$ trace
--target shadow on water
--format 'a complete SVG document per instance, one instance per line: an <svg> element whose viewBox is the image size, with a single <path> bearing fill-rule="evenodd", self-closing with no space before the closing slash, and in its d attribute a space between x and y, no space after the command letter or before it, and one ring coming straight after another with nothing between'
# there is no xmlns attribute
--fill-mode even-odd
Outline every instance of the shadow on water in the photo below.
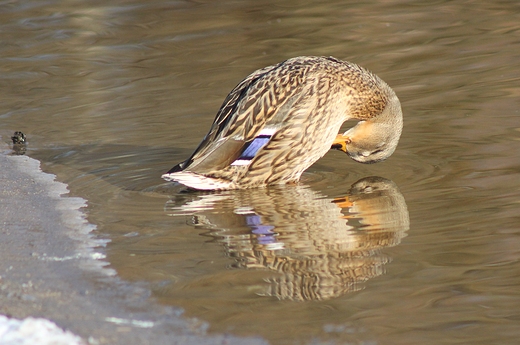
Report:
<svg viewBox="0 0 520 345"><path fill-rule="evenodd" d="M189 224L204 230L204 235L223 245L228 256L234 259L234 267L252 269L267 269L279 274L268 282L264 294L268 296L297 301L330 299L360 289L360 283L384 273L384 265L391 260L380 252L382 248L399 244L409 228L409 216L404 198L392 181L379 177L366 177L354 183L347 195L341 198L328 198L304 185L274 187L263 189L229 191L208 194L192 193L180 193L165 205L166 212L173 216L190 216Z"/></svg>

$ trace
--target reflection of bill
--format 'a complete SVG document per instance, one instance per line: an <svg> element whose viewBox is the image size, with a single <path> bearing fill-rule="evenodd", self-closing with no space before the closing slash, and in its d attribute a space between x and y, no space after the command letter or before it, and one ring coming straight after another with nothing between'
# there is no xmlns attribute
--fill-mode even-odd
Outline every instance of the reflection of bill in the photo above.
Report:
<svg viewBox="0 0 520 345"><path fill-rule="evenodd" d="M245 268L267 268L278 273L271 281L265 293L282 299L303 300L321 300L339 296L347 292L359 289L359 283L383 273L383 267L390 259L382 254L379 249L399 244L409 228L409 218L405 201L394 182L378 177L367 177L353 184L348 194L344 198L329 199L305 186L287 186L253 190L242 190L208 194L193 194L195 200L185 201L178 207L173 201L167 204L167 211L173 215L192 215L192 225L209 229L209 234L225 245L227 253L236 260L235 266Z"/></svg>

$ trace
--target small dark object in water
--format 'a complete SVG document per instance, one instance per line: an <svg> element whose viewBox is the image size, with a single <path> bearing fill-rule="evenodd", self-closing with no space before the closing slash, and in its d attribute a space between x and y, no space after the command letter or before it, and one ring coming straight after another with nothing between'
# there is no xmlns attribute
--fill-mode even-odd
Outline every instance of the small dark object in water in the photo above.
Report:
<svg viewBox="0 0 520 345"><path fill-rule="evenodd" d="M26 135L20 131L16 131L12 137L11 138L13 142L13 150L15 155L24 155L26 152Z"/></svg>
<svg viewBox="0 0 520 345"><path fill-rule="evenodd" d="M25 134L17 130L11 138L13 142L13 144L25 144L26 142L26 138Z"/></svg>

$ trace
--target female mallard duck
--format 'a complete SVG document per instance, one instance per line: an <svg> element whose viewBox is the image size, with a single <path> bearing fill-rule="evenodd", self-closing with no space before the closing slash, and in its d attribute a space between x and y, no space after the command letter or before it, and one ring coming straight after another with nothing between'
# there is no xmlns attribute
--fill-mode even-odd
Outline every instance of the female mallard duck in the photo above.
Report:
<svg viewBox="0 0 520 345"><path fill-rule="evenodd" d="M381 79L358 65L328 57L296 57L272 66L255 71L234 88L226 98L217 115L209 132L192 155L162 176L165 180L176 181L196 190L215 190L245 188L297 182L303 172L332 148L344 151L353 159L362 163L374 163L386 159L394 152L401 134L403 121L400 103L394 91ZM338 134L342 123L350 119L360 120L355 126L343 134Z"/></svg>

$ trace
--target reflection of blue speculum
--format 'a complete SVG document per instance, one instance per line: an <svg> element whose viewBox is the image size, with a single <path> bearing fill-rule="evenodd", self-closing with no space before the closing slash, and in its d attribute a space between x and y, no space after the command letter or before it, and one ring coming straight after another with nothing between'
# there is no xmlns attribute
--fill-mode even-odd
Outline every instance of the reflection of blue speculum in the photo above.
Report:
<svg viewBox="0 0 520 345"><path fill-rule="evenodd" d="M261 218L255 214L246 215L246 221L247 225L251 228L251 232L257 236L257 241L261 244L265 244L272 243L276 241L274 229L274 226L269 225L265 225L261 223Z"/></svg>
<svg viewBox="0 0 520 345"><path fill-rule="evenodd" d="M192 214L192 225L209 229L209 234L225 246L229 255L237 260L236 266L243 268L266 268L278 273L270 281L263 294L283 299L302 300L320 300L332 298L360 288L359 283L384 273L383 267L390 259L381 253L382 248L399 244L409 228L409 218L405 201L394 182L378 177L367 177L353 184L346 196L333 199L327 198L305 186L287 186L264 189L207 194L193 194L194 199L176 207L172 201L167 206L167 211L173 215Z"/></svg>

